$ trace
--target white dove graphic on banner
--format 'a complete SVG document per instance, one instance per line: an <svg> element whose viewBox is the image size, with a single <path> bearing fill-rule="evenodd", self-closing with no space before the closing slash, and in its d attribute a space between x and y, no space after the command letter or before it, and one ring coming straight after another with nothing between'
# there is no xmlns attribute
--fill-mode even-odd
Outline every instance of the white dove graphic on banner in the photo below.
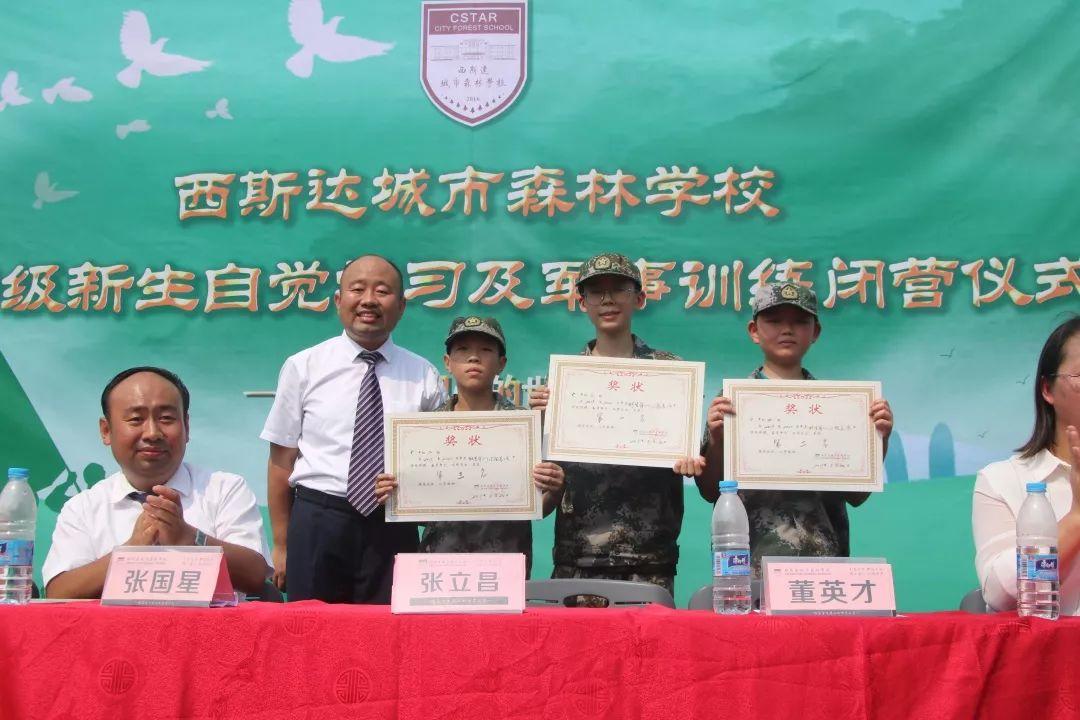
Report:
<svg viewBox="0 0 1080 720"><path fill-rule="evenodd" d="M117 78L120 83L131 88L139 87L143 71L155 76L174 76L201 71L212 64L208 61L203 61L180 55L165 53L164 46L169 38L160 38L151 44L151 32L146 15L142 11L133 10L124 13L124 19L120 33L121 52L132 63L117 74Z"/></svg>
<svg viewBox="0 0 1080 720"><path fill-rule="evenodd" d="M303 48L286 61L286 66L296 77L307 78L311 76L315 57L330 62L350 62L387 53L394 47L394 43L383 43L356 36L338 34L337 27L344 16L336 16L324 23L324 13L321 0L291 0L288 13L288 19L291 35Z"/></svg>
<svg viewBox="0 0 1080 720"><path fill-rule="evenodd" d="M206 118L218 118L228 120L234 120L229 111L228 98L221 98L216 102L214 107L205 111Z"/></svg>
<svg viewBox="0 0 1080 720"><path fill-rule="evenodd" d="M116 134L119 139L123 140L131 133L141 133L148 132L151 128L150 124L145 120L141 119L137 119L125 124L116 126Z"/></svg>
<svg viewBox="0 0 1080 720"><path fill-rule="evenodd" d="M57 98L67 102L77 103L90 101L93 97L92 93L84 88L80 87L74 85L75 77L66 77L57 82L53 87L42 89L42 96L45 102L49 104L53 104Z"/></svg>
<svg viewBox="0 0 1080 720"><path fill-rule="evenodd" d="M22 88L18 86L18 76L16 71L12 70L7 73L2 83L0 83L0 111L3 111L6 106L13 106L24 105L32 101L22 94Z"/></svg>
<svg viewBox="0 0 1080 720"><path fill-rule="evenodd" d="M41 209L45 203L53 203L61 201L77 195L79 191L67 190L56 190L57 183L50 183L50 179L46 171L41 171L36 177L34 185L35 200L33 204L34 209Z"/></svg>

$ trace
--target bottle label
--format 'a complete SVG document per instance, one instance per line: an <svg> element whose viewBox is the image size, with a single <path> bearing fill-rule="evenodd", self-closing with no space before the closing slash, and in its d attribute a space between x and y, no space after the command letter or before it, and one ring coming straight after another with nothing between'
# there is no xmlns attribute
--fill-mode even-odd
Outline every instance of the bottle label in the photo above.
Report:
<svg viewBox="0 0 1080 720"><path fill-rule="evenodd" d="M1058 557L1057 553L1035 554L1030 554L1019 552L1017 556L1017 577L1023 580L1045 582L1057 582L1059 578L1058 567Z"/></svg>
<svg viewBox="0 0 1080 720"><path fill-rule="evenodd" d="M737 577L750 575L750 554L748 550L740 549L718 551L714 553L714 577Z"/></svg>
<svg viewBox="0 0 1080 720"><path fill-rule="evenodd" d="M8 566L31 565L33 561L34 541L30 540L5 540L0 542L0 567Z"/></svg>

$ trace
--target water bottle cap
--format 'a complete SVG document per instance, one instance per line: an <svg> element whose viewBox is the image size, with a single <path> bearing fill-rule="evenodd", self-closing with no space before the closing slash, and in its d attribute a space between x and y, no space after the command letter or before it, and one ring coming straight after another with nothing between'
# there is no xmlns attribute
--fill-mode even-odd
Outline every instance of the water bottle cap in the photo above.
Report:
<svg viewBox="0 0 1080 720"><path fill-rule="evenodd" d="M1028 493L1034 492L1041 493L1046 491L1046 484L1043 482L1031 482L1026 484L1026 489Z"/></svg>
<svg viewBox="0 0 1080 720"><path fill-rule="evenodd" d="M24 479L28 479L30 474L29 469L18 467L10 467L8 470L8 478L11 479L15 478Z"/></svg>
<svg viewBox="0 0 1080 720"><path fill-rule="evenodd" d="M734 480L727 480L719 483L719 489L721 493L726 493L736 492L738 488L738 483Z"/></svg>

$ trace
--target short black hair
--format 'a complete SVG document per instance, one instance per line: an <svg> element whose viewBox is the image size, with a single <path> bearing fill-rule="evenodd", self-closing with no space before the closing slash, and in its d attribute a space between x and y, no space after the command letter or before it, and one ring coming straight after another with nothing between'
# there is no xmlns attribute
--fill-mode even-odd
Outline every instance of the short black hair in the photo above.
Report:
<svg viewBox="0 0 1080 720"><path fill-rule="evenodd" d="M103 415L107 420L109 416L108 401L112 391L123 381L133 375L144 372L156 374L173 384L180 393L182 401L182 411L185 416L189 415L190 393L186 386L176 374L166 369L153 366L137 366L122 371L113 377L106 385L101 396L101 406Z"/></svg>
<svg viewBox="0 0 1080 720"><path fill-rule="evenodd" d="M376 258L388 263L398 276L399 283L398 296L403 299L405 290L404 285L403 273L399 266L387 257L378 254L368 253L349 260L345 264L342 269L340 277L344 277L345 272L351 264L366 258Z"/></svg>

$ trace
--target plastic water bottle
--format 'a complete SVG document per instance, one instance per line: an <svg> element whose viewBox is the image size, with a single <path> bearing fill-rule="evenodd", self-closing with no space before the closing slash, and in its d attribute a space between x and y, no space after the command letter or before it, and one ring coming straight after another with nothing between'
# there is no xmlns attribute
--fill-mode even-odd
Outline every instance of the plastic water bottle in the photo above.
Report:
<svg viewBox="0 0 1080 720"><path fill-rule="evenodd" d="M731 614L745 614L751 610L751 589L748 515L737 492L737 481L724 481L719 484L720 496L715 505L712 517L713 582L713 608L716 613Z"/></svg>
<svg viewBox="0 0 1080 720"><path fill-rule="evenodd" d="M33 557L37 507L34 492L29 486L29 472L26 468L13 468L8 469L8 480L0 494L0 604L23 604L30 601L32 587Z"/></svg>
<svg viewBox="0 0 1080 720"><path fill-rule="evenodd" d="M1054 513L1046 495L1046 485L1042 482L1033 482L1026 485L1028 494L1020 509L1017 519L1017 572L1018 612L1020 616L1031 616L1049 619L1057 619L1059 615L1058 530Z"/></svg>

